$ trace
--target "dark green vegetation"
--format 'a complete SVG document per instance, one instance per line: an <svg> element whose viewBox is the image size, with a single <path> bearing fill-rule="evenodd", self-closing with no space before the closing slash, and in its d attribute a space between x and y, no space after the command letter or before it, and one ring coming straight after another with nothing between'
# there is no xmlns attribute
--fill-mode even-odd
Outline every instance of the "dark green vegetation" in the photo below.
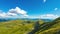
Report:
<svg viewBox="0 0 60 34"><path fill-rule="evenodd" d="M50 22L44 22L43 20L39 20L35 21L31 20L27 21L29 20L13 20L5 22L0 23L0 34L60 34L60 17Z"/></svg>

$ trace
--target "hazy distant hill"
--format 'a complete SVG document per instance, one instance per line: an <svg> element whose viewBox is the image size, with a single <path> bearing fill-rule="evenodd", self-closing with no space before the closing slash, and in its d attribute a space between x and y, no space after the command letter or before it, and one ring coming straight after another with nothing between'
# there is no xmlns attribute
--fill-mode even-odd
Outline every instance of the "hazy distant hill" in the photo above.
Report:
<svg viewBox="0 0 60 34"><path fill-rule="evenodd" d="M50 22L54 20L52 19L40 19L46 22Z"/></svg>
<svg viewBox="0 0 60 34"><path fill-rule="evenodd" d="M37 19L25 18L19 18L19 20L34 20L32 21L42 20L46 22L54 21L51 19L41 19L35 18ZM9 18L0 18L0 22L8 21L12 20L16 20L17 19Z"/></svg>

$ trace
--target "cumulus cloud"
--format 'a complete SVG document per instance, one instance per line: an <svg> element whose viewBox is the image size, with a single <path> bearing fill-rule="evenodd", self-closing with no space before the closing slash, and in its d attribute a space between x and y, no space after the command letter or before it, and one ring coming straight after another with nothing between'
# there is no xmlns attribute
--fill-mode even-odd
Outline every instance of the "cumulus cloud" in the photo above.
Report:
<svg viewBox="0 0 60 34"><path fill-rule="evenodd" d="M17 16L17 14L13 13L7 13L8 16Z"/></svg>
<svg viewBox="0 0 60 34"><path fill-rule="evenodd" d="M10 9L9 12L10 13L20 14L25 16L26 14L27 16L27 12L26 11L21 9L18 7L14 8L16 9Z"/></svg>
<svg viewBox="0 0 60 34"><path fill-rule="evenodd" d="M8 18L9 17L6 13L1 11L0 14L0 18Z"/></svg>
<svg viewBox="0 0 60 34"><path fill-rule="evenodd" d="M47 0L43 0L44 4L46 1Z"/></svg>
<svg viewBox="0 0 60 34"><path fill-rule="evenodd" d="M22 17L19 15L25 16L23 18L28 16L26 11L21 9L18 7L14 8L16 9L11 9L7 12L2 12L4 11L0 10L0 17L4 18L15 17Z"/></svg>
<svg viewBox="0 0 60 34"><path fill-rule="evenodd" d="M0 17L5 17L6 15L6 13L2 12L0 12Z"/></svg>
<svg viewBox="0 0 60 34"><path fill-rule="evenodd" d="M45 15L40 15L40 18L43 19L54 19L60 16L52 14L43 14Z"/></svg>

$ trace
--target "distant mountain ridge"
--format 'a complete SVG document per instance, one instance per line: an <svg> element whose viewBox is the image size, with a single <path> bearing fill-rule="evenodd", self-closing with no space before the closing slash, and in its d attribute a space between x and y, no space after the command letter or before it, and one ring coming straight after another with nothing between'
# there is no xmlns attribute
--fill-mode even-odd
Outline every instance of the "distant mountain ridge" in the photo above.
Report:
<svg viewBox="0 0 60 34"><path fill-rule="evenodd" d="M42 20L46 22L49 22L53 20L51 19L40 19L36 18L36 19L25 18L21 18L18 20ZM11 20L15 20L17 19L5 18L0 18L0 22L2 22Z"/></svg>
<svg viewBox="0 0 60 34"><path fill-rule="evenodd" d="M50 22L54 20L51 19L40 19L46 22Z"/></svg>

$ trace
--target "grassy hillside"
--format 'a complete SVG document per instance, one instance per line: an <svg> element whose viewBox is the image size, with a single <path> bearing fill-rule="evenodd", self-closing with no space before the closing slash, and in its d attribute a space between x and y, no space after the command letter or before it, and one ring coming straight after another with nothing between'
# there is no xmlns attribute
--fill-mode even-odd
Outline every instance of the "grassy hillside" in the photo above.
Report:
<svg viewBox="0 0 60 34"><path fill-rule="evenodd" d="M0 23L0 34L25 34L32 30L34 26L34 24L32 23L27 23L27 21L18 20L15 20L11 21Z"/></svg>
<svg viewBox="0 0 60 34"><path fill-rule="evenodd" d="M60 34L60 17L56 19L52 22L48 23L41 29L37 32L35 33L38 34Z"/></svg>
<svg viewBox="0 0 60 34"><path fill-rule="evenodd" d="M1 22L0 25L0 34L60 34L60 17L51 22L45 22L41 20L36 21L30 20L29 21L25 20L13 20L5 22Z"/></svg>

